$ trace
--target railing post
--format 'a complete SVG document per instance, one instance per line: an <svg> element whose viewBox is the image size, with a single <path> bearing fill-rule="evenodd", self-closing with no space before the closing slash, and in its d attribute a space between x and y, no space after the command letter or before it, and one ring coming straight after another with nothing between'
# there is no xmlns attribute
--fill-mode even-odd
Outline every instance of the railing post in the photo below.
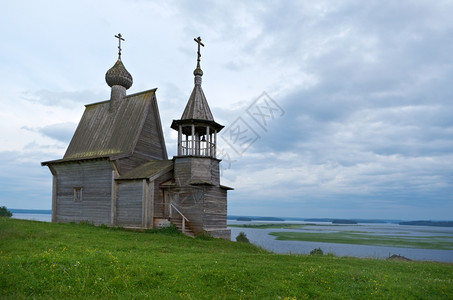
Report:
<svg viewBox="0 0 453 300"><path fill-rule="evenodd" d="M185 219L186 218L182 217L182 232L185 233Z"/></svg>
<svg viewBox="0 0 453 300"><path fill-rule="evenodd" d="M183 155L182 150L182 125L179 125L178 136L178 156L179 156Z"/></svg>

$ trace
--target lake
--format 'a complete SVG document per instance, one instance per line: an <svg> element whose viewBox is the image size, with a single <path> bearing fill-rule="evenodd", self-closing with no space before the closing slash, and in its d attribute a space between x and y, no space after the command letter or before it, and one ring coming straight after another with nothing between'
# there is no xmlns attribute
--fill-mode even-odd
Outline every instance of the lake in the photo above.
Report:
<svg viewBox="0 0 453 300"><path fill-rule="evenodd" d="M266 229L246 228L230 227L232 240L235 240L237 235L241 232L244 232L252 243L275 253L290 254L309 254L313 249L320 248L326 253L331 253L337 256L345 256L384 259L394 254L401 255L413 260L420 260L446 262L453 262L453 250L444 250L411 248L361 245L316 242L300 241L292 241L276 240L276 237L268 234L272 232L316 232L320 234L339 231L350 232L365 232L368 234L383 235L408 239L427 238L441 238L449 243L453 243L453 228L449 227L415 226L392 224L369 224L347 225L332 225L328 223L322 223L312 226L305 226L299 229L284 229L278 228ZM242 222L229 220L227 224L259 224L264 222ZM299 223L297 222L265 222L267 223Z"/></svg>
<svg viewBox="0 0 453 300"><path fill-rule="evenodd" d="M232 233L231 238L234 242L236 237L240 232L244 232L252 243L275 253L286 254L309 254L314 248L321 248L324 253L331 253L337 256L345 256L384 259L394 254L401 255L413 260L421 260L445 262L453 262L453 250L443 250L379 246L375 246L313 242L299 241L290 241L276 240L276 237L268 234L272 232L318 232L321 234L326 232L343 231L361 231L378 235L385 235L406 237L430 237L441 236L450 242L453 242L453 228L449 227L415 226L392 224L370 224L348 225L329 225L329 223L319 223L320 226L306 226L299 229L263 229L230 227ZM52 214L14 213L13 218L50 222ZM241 222L232 220L228 220L228 224L259 224L264 222ZM304 224L304 222L265 222L268 223L299 223Z"/></svg>
<svg viewBox="0 0 453 300"><path fill-rule="evenodd" d="M51 222L52 216L51 214L37 213L13 213L13 214L12 218L21 219L31 220L47 222Z"/></svg>

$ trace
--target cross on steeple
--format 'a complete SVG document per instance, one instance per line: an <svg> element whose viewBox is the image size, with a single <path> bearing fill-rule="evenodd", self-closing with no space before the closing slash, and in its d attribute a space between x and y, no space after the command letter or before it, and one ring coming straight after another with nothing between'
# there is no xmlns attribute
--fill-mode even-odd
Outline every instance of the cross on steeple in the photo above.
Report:
<svg viewBox="0 0 453 300"><path fill-rule="evenodd" d="M118 48L119 50L118 54L120 59L121 55L121 41L125 41L123 37L122 39L122 36L120 32L119 34L114 36L117 38L118 38L119 44Z"/></svg>
<svg viewBox="0 0 453 300"><path fill-rule="evenodd" d="M197 37L199 38L194 38L194 41L198 44L197 61L197 68L200 68L200 59L201 55L200 50L200 45L204 47L204 45L201 41L201 37Z"/></svg>

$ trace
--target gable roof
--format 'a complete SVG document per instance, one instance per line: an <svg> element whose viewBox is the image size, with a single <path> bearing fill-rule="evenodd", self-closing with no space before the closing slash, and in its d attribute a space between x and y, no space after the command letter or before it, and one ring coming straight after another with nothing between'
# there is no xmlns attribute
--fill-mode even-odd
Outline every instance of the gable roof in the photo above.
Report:
<svg viewBox="0 0 453 300"><path fill-rule="evenodd" d="M46 164L97 158L106 158L115 159L131 156L134 152L141 136L144 132L145 121L154 123L151 125L156 133L152 142L159 145L162 150L162 157L167 158L166 149L155 94L156 89L146 91L130 95L123 98L118 102L118 107L112 110L110 106L110 101L105 101L86 105L86 109L67 149L63 159L44 163Z"/></svg>
<svg viewBox="0 0 453 300"><path fill-rule="evenodd" d="M87 105L85 111L65 154L63 159L81 159L104 156L126 156L132 153L136 144L149 108L148 107L154 96L156 89L124 97L115 110L110 111L110 101L101 102Z"/></svg>

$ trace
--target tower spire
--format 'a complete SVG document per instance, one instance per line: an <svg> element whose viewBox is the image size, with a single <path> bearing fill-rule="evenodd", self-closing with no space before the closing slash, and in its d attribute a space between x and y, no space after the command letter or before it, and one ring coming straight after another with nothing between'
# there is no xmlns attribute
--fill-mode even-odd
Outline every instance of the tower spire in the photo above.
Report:
<svg viewBox="0 0 453 300"><path fill-rule="evenodd" d="M203 157L216 158L216 148L217 134L224 126L217 123L214 119L201 86L203 72L200 66L200 59L201 55L200 50L203 45L200 37L193 39L198 44L197 61L197 66L194 72L195 78L195 85L190 96L180 120L173 120L171 128L178 131L178 156L198 156Z"/></svg>

